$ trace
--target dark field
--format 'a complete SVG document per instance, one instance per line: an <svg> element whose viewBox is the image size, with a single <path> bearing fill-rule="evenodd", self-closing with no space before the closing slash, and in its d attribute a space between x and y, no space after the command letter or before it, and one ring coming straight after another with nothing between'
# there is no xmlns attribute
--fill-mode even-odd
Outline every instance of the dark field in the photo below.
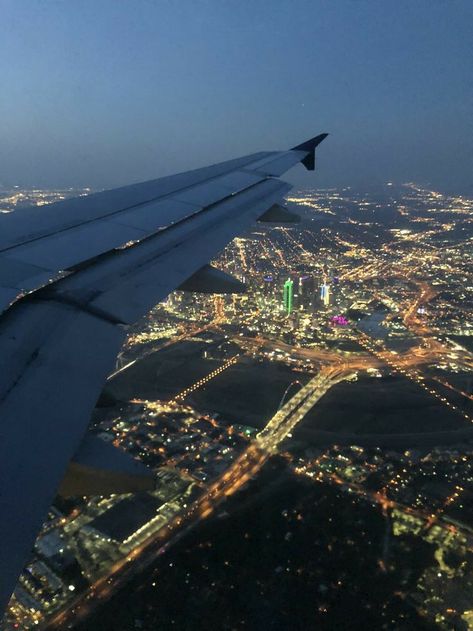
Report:
<svg viewBox="0 0 473 631"><path fill-rule="evenodd" d="M107 391L119 400L127 400L135 398L152 400L161 399L169 399L222 364L224 360L203 359L203 354L207 347L206 343L192 342L182 342L151 354L139 360L124 372L119 374L107 384Z"/></svg>
<svg viewBox="0 0 473 631"><path fill-rule="evenodd" d="M311 376L293 371L282 363L265 361L260 363L245 358L230 368L209 384L206 388L193 393L190 401L198 408L220 413L225 420L249 425L260 428L264 427L267 422L275 413L287 388L293 381L298 380L305 383ZM288 395L294 394L294 388Z"/></svg>
<svg viewBox="0 0 473 631"><path fill-rule="evenodd" d="M225 420L262 427L275 412L287 387L294 380L307 381L310 376L293 371L282 363L265 361L260 363L243 357L239 362L215 378L203 388L192 393L188 400L198 409L221 414ZM119 400L126 401L132 399L170 399L181 391L221 365L226 360L203 359L203 353L209 347L205 343L193 342L184 342L154 353L138 361L124 372L118 375L107 385L106 392Z"/></svg>
<svg viewBox="0 0 473 631"><path fill-rule="evenodd" d="M370 378L361 377L355 382L342 382L333 387L315 406L293 432L294 440L317 444L326 433L349 434L348 441L356 442L356 436L381 435L389 437L401 434L426 434L456 430L470 431L471 425L456 412L447 407L410 380L399 377ZM307 382L311 375L295 371L281 362L257 361L243 356L239 361L186 399L198 410L220 414L224 421L262 428L276 411L287 388L294 381ZM147 356L113 379L107 386L107 391L119 400L140 399L169 399L222 364L224 360L204 359L203 354L210 346L202 342L184 342ZM470 411L471 403L435 382L435 387L462 411Z"/></svg>
<svg viewBox="0 0 473 631"><path fill-rule="evenodd" d="M360 444L375 445L397 446L397 435L400 447L427 444L439 444L465 440L472 431L471 423L426 392L410 380L398 377L387 377L376 379L362 378L355 382L342 382L331 389L307 415L293 432L293 440L314 445L329 442L336 442L356 444L359 436ZM419 434L419 442L410 438L402 438L414 434ZM456 439L455 431L465 432Z"/></svg>
<svg viewBox="0 0 473 631"><path fill-rule="evenodd" d="M456 429L466 426L467 422L462 420L459 415L449 409L410 380L398 377L360 378L354 382L342 382L333 387L309 413L298 427L304 428L315 427L329 431L352 431L358 433L368 433L379 432L386 433L423 432Z"/></svg>

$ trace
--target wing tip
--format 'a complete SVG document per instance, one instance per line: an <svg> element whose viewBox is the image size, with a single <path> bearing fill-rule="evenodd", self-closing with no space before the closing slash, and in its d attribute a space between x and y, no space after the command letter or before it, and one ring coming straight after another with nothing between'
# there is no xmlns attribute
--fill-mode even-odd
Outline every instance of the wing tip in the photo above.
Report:
<svg viewBox="0 0 473 631"><path fill-rule="evenodd" d="M310 151L315 149L330 133L322 133L296 146L291 148L291 150L301 150Z"/></svg>
<svg viewBox="0 0 473 631"><path fill-rule="evenodd" d="M315 170L315 150L318 145L330 134L327 133L322 133L292 148L291 150L296 151L303 151L307 152L307 155L301 159L302 164L306 167L307 170Z"/></svg>

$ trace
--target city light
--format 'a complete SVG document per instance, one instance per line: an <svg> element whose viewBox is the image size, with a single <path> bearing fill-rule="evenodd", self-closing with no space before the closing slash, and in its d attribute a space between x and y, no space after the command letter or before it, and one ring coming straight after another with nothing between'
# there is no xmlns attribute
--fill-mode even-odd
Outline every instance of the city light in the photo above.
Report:
<svg viewBox="0 0 473 631"><path fill-rule="evenodd" d="M455 434L468 437L473 417L471 383L473 326L468 306L471 238L469 231L473 201L465 197L449 197L413 184L401 186L389 185L389 203L370 194L335 189L297 192L287 201L298 205L304 221L295 227L259 226L243 238L235 239L212 264L247 283L245 295L209 295L174 292L137 326L131 328L107 385L111 407L94 421L96 435L146 463L156 475L156 489L147 492L145 505L127 504L122 495L82 499L67 513L53 507L34 547L32 560L23 574L8 611L10 628L64 628L89 616L152 561L166 555L185 530L197 527L203 519L220 519L222 503L238 496L278 453L290 475L345 495L347 504L355 501L377 512L382 525L376 573L391 577L404 534L420 539L434 551L405 599L418 602L422 593L425 618L454 616L458 608L450 589L440 590L434 581L470 581L471 528L468 501L473 489L473 450ZM29 199L40 205L59 198L65 192L11 191L0 200L8 213ZM72 557L90 586L85 588L61 568ZM125 511L131 527L122 534L114 526ZM318 440L304 442L313 431Z"/></svg>

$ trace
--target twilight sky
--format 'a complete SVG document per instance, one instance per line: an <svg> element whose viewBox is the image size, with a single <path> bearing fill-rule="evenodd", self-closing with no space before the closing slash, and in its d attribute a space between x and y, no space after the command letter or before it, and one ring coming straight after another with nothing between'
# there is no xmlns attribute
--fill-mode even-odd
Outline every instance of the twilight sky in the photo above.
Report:
<svg viewBox="0 0 473 631"><path fill-rule="evenodd" d="M413 180L442 189L473 194L473 2L469 0L67 0L0 0L0 184L43 187L80 186L107 188L194 168L259 150L287 148L325 130L332 134L319 149L318 174L312 175L297 167L285 178L299 185L337 186Z"/></svg>

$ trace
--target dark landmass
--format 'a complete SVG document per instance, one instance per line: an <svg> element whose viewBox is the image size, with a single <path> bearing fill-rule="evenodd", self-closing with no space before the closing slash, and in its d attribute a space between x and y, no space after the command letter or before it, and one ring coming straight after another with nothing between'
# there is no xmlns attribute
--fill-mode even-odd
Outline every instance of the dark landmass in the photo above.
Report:
<svg viewBox="0 0 473 631"><path fill-rule="evenodd" d="M310 432L314 429L333 432L351 432L357 434L379 433L384 434L413 433L425 433L468 428L472 426L457 413L436 400L417 385L408 379L397 377L384 377L378 379L360 378L355 382L342 382L333 387L306 416L293 432L295 437L310 439Z"/></svg>
<svg viewBox="0 0 473 631"><path fill-rule="evenodd" d="M448 408L409 379L392 376L380 378L361 377L355 382L342 382L333 387L316 405L294 431L294 437L311 442L311 433L315 430L338 433L346 432L357 435L382 434L390 435L418 433L423 434L442 431L471 430L471 424L455 411ZM219 413L223 419L262 428L276 411L287 386L296 379L304 384L311 376L294 371L281 363L273 362L258 363L245 359L222 374L203 390L193 393L191 400L196 407ZM468 411L470 404L465 398L449 391L448 399L458 405L460 410ZM442 391L440 384L435 383L436 389Z"/></svg>
<svg viewBox="0 0 473 631"><path fill-rule="evenodd" d="M379 436L386 436L393 440L392 446L396 446L396 435L425 435L440 432L465 431L458 438L463 441L468 436L472 426L456 411L450 409L410 380L402 377L389 376L381 378L360 377L356 382L342 382L333 387L306 416L293 432L294 440L314 445L336 442L337 434L344 443L356 442L356 437L374 437L365 444L377 444ZM220 415L223 422L243 424L262 429L276 411L287 388L295 379L305 384L311 375L293 370L282 362L254 360L245 357L204 386L192 393L188 400L197 409ZM142 399L170 399L185 388L221 365L226 358L214 359L209 351L216 345L203 342L183 342L146 356L108 383L105 392L108 397L121 400ZM469 412L473 406L467 399L435 382L435 389L441 392L462 411ZM451 440L439 435L432 444L456 442L455 435ZM451 375L450 382L458 382L460 376ZM406 444L401 437L400 447ZM459 385L466 384L464 377Z"/></svg>
<svg viewBox="0 0 473 631"><path fill-rule="evenodd" d="M107 392L119 400L140 399L156 400L161 399L168 400L222 364L224 360L208 359L203 359L203 354L207 348L207 344L196 342L182 342L150 354L139 360L125 371L120 373L107 384Z"/></svg>
<svg viewBox="0 0 473 631"><path fill-rule="evenodd" d="M193 405L197 408L219 413L224 420L253 426L259 428L264 427L268 421L276 412L286 390L293 381L297 380L303 383L309 381L310 375L294 371L284 364L272 361L256 361L245 358L223 373L204 390L193 393L191 399Z"/></svg>
<svg viewBox="0 0 473 631"><path fill-rule="evenodd" d="M410 380L397 377L385 377L378 379L361 379L356 382L342 382L331 389L294 429L291 439L286 442L286 447L298 450L307 446L356 445L367 447L384 447L400 450L412 448L427 449L440 446L455 445L463 447L468 443L473 443L473 426L460 415L472 406L464 397L447 392L449 399L458 405L458 410L454 411L432 397ZM442 392L442 387L436 382L436 390Z"/></svg>
<svg viewBox="0 0 473 631"><path fill-rule="evenodd" d="M276 411L287 387L294 380L307 381L310 376L292 370L283 363L252 360L246 357L208 383L205 388L195 391L188 400L198 409L221 414L224 420L261 427L265 425L267 421ZM144 357L108 383L106 387L106 396L124 401L132 399L165 400L169 399L222 364L227 357L220 360L203 357L203 353L211 347L207 344L196 342L183 342Z"/></svg>
<svg viewBox="0 0 473 631"><path fill-rule="evenodd" d="M383 559L386 536L391 527L378 507L326 485L316 484L289 473L282 459L273 459L252 483L222 506L217 516L204 522L169 550L156 565L114 597L94 618L77 627L77 631L122 631L138 628L148 631L157 629L202 630L331 630L433 630L437 627L429 623L418 613L407 594L413 590L422 572L434 562L433 546L411 536L390 537L389 559Z"/></svg>

